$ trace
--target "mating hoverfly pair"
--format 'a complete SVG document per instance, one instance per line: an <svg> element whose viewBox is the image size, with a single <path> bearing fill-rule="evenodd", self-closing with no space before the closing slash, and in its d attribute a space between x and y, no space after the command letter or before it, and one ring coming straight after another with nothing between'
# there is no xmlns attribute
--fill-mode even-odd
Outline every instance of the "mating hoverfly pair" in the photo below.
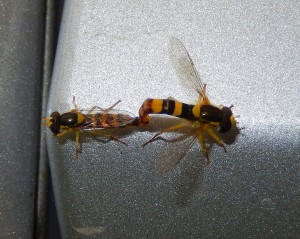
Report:
<svg viewBox="0 0 300 239"><path fill-rule="evenodd" d="M188 136L189 140L183 154L178 155L167 160L161 171L167 171L172 163L173 166L181 159L197 139L200 144L203 152L208 162L210 160L203 133L206 132L215 142L226 150L225 145L212 129L218 128L219 133L224 133L230 130L236 123L236 122L231 110L232 106L228 107L222 106L215 106L210 103L206 93L206 84L204 84L198 73L190 56L181 41L175 38L171 38L170 43L170 53L172 61L179 79L187 86L195 90L198 95L198 99L196 105L182 103L172 98L164 99L146 99L140 108L138 117L131 116L129 113L119 112L112 109L119 102L106 109L95 106L85 113L78 108L73 98L74 109L62 114L58 112L53 112L49 118L44 118L44 123L56 136L61 136L68 132L73 131L76 133L76 157L78 157L79 149L79 134L83 131L88 131L94 134L127 144L123 141L111 135L105 133L105 129L110 129L123 128L131 126L140 126L148 124L150 120L149 114L165 114L175 116L186 120L181 123L158 132L152 138L142 145L143 146L156 140L163 132L174 132L186 127L191 128L191 132Z"/></svg>

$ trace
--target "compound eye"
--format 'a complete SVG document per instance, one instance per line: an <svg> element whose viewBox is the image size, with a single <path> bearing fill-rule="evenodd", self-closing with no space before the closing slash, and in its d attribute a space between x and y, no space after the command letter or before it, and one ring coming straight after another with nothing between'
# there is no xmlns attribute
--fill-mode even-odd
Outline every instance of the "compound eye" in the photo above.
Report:
<svg viewBox="0 0 300 239"><path fill-rule="evenodd" d="M58 123L54 122L50 125L50 130L55 134L59 134L60 130L60 125Z"/></svg>
<svg viewBox="0 0 300 239"><path fill-rule="evenodd" d="M231 121L227 119L225 119L221 122L219 130L220 133L225 133L229 131L232 125L231 126Z"/></svg>
<svg viewBox="0 0 300 239"><path fill-rule="evenodd" d="M53 122L55 122L59 124L60 118L60 113L56 111L54 112L49 116L53 119L50 120Z"/></svg>

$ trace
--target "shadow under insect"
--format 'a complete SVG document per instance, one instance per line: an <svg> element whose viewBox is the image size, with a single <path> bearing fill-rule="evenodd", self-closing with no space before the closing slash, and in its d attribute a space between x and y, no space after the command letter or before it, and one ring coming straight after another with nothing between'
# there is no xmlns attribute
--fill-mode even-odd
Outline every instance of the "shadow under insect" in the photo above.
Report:
<svg viewBox="0 0 300 239"><path fill-rule="evenodd" d="M206 131L200 132L198 131L199 125L195 126L193 122L186 120L178 118L170 117L156 117L151 117L151 120L148 126L143 129L152 132L160 132L155 134L152 138L142 145L144 146L152 142L163 141L166 143L163 150L161 151L155 166L156 170L161 173L165 173L174 167L175 167L178 162L185 157L198 139L198 134L201 134L204 140L205 148L208 152L203 152L207 159L206 163L209 163L208 154L214 144L218 144ZM236 138L239 133L239 129L235 125L230 132L220 134L220 138L227 144L232 144L235 142ZM176 129L174 131L163 131L167 128L168 129L172 128ZM184 127L176 128L176 125L181 125L184 124ZM218 134L216 128L212 129L215 134ZM200 145L202 149L204 148L203 145Z"/></svg>
<svg viewBox="0 0 300 239"><path fill-rule="evenodd" d="M186 157L189 158L182 166L179 175L176 177L175 182L174 188L175 194L175 204L180 207L183 208L189 205L190 200L196 192L202 182L204 178L204 169L203 171L205 165L203 161L197 160L190 158L193 157L190 155Z"/></svg>

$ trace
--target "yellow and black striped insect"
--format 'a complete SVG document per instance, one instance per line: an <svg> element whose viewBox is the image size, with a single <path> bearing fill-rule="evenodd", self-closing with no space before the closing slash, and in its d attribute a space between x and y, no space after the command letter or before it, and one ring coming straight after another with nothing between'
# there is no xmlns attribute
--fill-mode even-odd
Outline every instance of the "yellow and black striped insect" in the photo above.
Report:
<svg viewBox="0 0 300 239"><path fill-rule="evenodd" d="M113 105L106 109L96 106L92 107L89 111L83 110L79 110L75 102L75 96L73 102L75 108L65 113L60 114L60 113L56 111L51 114L49 118L44 118L43 124L50 128L54 135L60 137L67 133L72 131L76 133L76 158L78 158L79 150L79 134L83 131L87 131L95 135L104 137L126 144L126 143L112 135L106 133L103 129L113 129L124 128L130 126L138 126L140 122L139 117L135 117L126 112L114 110L113 109L120 101L120 100Z"/></svg>
<svg viewBox="0 0 300 239"><path fill-rule="evenodd" d="M226 153L226 147L219 137L213 132L213 128L218 128L219 133L224 133L230 130L236 123L236 122L231 109L233 105L229 107L212 105L206 94L206 87L199 75L189 54L181 41L176 38L171 38L170 43L170 53L172 61L179 79L181 80L183 84L196 91L198 95L198 99L196 105L182 103L172 98L164 99L146 99L140 109L139 114L141 120L141 124L147 124L149 121L149 114L165 114L175 116L186 120L182 123L161 131L154 135L150 140L143 144L143 146L157 139L163 132L172 132L187 127L193 128L190 139L185 141L187 145L185 150L181 153L176 152L177 156L168 154L161 160L165 161L161 165L159 170L165 172L172 166L174 166L186 153L188 149L192 146L196 139L198 140L205 155L209 163L209 157L203 134L205 132L212 137L213 140L223 147Z"/></svg>

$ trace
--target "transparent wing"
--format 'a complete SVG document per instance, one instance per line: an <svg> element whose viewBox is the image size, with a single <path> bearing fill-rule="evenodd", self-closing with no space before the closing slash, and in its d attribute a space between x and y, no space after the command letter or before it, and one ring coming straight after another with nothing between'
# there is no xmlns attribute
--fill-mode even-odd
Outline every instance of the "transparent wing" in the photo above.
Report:
<svg viewBox="0 0 300 239"><path fill-rule="evenodd" d="M94 114L98 113L115 114L120 114L127 115L132 117L136 116L132 113L124 110L114 109L112 109L108 111L105 110L107 109L94 108L96 109L94 109L89 113ZM92 109L80 109L79 112L84 113L82 114L87 114Z"/></svg>
<svg viewBox="0 0 300 239"><path fill-rule="evenodd" d="M104 108L99 106L94 106L89 109L79 109L77 104L75 102L75 96L73 96L73 101L74 109L70 110L76 112L76 111L80 112L84 114L102 113L119 114L124 114L133 116L132 115L132 114L128 112L121 110L116 110L113 108L121 102L121 100L119 100L115 103L109 107L108 108Z"/></svg>
<svg viewBox="0 0 300 239"><path fill-rule="evenodd" d="M197 92L201 98L206 98L205 87L205 85L202 80L198 72L195 67L193 62L189 54L183 44L179 39L173 37L171 38L170 39L170 54L171 60L176 71L176 73L178 77L184 85Z"/></svg>
<svg viewBox="0 0 300 239"><path fill-rule="evenodd" d="M160 156L158 161L156 162L155 169L160 173L165 173L172 169L181 159L183 159L186 154L195 142L196 136L186 135L182 136L184 137L179 137L167 143L165 150L163 150Z"/></svg>

